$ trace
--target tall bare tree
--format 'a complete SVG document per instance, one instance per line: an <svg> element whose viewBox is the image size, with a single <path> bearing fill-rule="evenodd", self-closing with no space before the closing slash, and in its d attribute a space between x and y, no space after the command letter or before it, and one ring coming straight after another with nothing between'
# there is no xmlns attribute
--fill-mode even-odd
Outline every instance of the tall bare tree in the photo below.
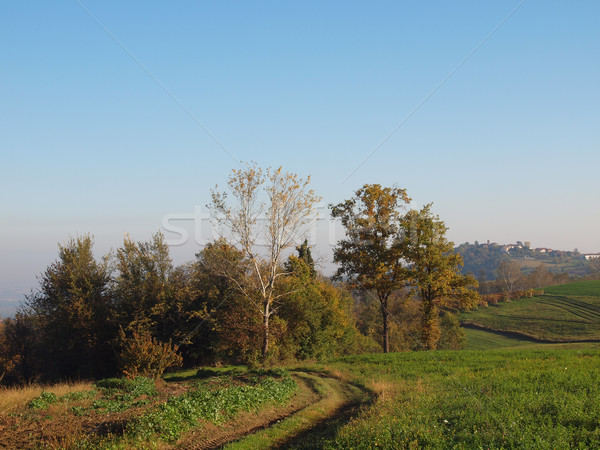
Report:
<svg viewBox="0 0 600 450"><path fill-rule="evenodd" d="M514 290L515 283L518 281L521 276L521 268L519 264L515 261L502 260L499 264L496 270L499 278L504 282L509 297L511 296Z"/></svg>
<svg viewBox="0 0 600 450"><path fill-rule="evenodd" d="M227 183L228 189L224 191L213 190L211 208L218 223L227 230L234 242L250 262L250 284L236 282L239 289L255 306L262 317L263 327L262 357L266 359L270 344L270 319L277 311L277 305L289 292L279 290L279 279L287 274L282 264L282 255L287 249L295 247L313 216L316 204L320 199L309 186L311 177L302 178L296 174L283 171L281 167L277 169L263 169L253 163L244 165L241 169L233 170Z"/></svg>

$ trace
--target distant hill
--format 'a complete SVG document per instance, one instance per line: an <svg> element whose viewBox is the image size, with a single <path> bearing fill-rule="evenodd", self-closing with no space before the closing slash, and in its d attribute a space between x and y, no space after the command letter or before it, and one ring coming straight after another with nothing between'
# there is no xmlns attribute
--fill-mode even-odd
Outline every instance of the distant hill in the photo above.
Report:
<svg viewBox="0 0 600 450"><path fill-rule="evenodd" d="M463 313L459 316L462 325L484 331L489 331L501 334L505 337L531 341L560 343L581 342L600 342L600 281L581 281L545 288L544 294L528 298L522 298L493 306L481 307L476 310Z"/></svg>
<svg viewBox="0 0 600 450"><path fill-rule="evenodd" d="M470 273L480 279L493 280L497 278L496 270L501 260L517 261L521 266L524 274L528 274L541 264L545 265L549 271L556 274L563 273L576 277L582 277L588 275L592 270L590 261L586 260L583 255L576 251L565 251L549 249L533 249L519 242L515 244L504 244L490 243L480 244L476 241L473 245L467 242L456 247L455 251L461 254L464 264L463 273Z"/></svg>
<svg viewBox="0 0 600 450"><path fill-rule="evenodd" d="M496 270L502 258L507 256L503 250L501 245L495 244L485 244L481 245L476 242L475 244L464 243L454 249L462 256L464 264L462 270L464 274L470 273L478 277L483 274L486 280L492 280L497 278Z"/></svg>

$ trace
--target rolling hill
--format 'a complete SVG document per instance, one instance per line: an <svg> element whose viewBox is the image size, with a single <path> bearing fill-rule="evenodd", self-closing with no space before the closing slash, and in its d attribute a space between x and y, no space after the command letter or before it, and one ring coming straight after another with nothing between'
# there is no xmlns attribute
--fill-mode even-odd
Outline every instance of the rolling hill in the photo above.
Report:
<svg viewBox="0 0 600 450"><path fill-rule="evenodd" d="M543 294L530 298L523 298L494 306L484 307L461 314L459 318L467 333L468 349L505 348L527 345L531 347L541 343L566 344L575 343L600 343L600 281L581 281L547 288Z"/></svg>

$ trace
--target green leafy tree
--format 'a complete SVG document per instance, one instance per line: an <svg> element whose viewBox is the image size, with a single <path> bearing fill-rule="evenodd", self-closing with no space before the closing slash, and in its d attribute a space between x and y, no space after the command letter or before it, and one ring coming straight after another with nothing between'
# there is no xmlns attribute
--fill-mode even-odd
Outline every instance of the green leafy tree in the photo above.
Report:
<svg viewBox="0 0 600 450"><path fill-rule="evenodd" d="M460 350L464 348L466 344L466 334L455 314L449 311L443 311L440 315L440 327L442 332L438 346L439 349L450 350Z"/></svg>
<svg viewBox="0 0 600 450"><path fill-rule="evenodd" d="M407 272L403 265L403 248L400 244L402 210L410 200L404 189L383 187L378 184L367 184L356 191L354 197L331 207L332 217L340 220L346 231L346 239L339 241L334 251L334 261L340 265L336 276L347 280L352 288L375 293L378 299L383 322L382 345L384 352L389 352L389 302L393 293L407 284Z"/></svg>
<svg viewBox="0 0 600 450"><path fill-rule="evenodd" d="M91 236L87 235L70 240L65 245L59 245L59 259L49 266L41 276L39 290L26 297L25 314L33 317L34 326L38 335L38 361L44 366L43 371L49 378L67 377L71 378L99 376L114 370L113 348L111 344L114 331L112 316L111 302L108 292L110 275L106 263L95 259L92 251L93 241Z"/></svg>
<svg viewBox="0 0 600 450"><path fill-rule="evenodd" d="M310 275L313 279L316 275L316 272L314 260L313 260L310 248L308 245L308 240L305 239L303 243L300 246L296 247L298 254L298 259L302 260L305 263L309 270Z"/></svg>
<svg viewBox="0 0 600 450"><path fill-rule="evenodd" d="M594 258L586 262L588 263L589 277L589 278L593 279L597 279L600 278L600 258Z"/></svg>
<svg viewBox="0 0 600 450"><path fill-rule="evenodd" d="M40 369L44 367L40 364L44 361L43 345L44 343L36 326L35 319L32 315L24 313L23 308L20 308L14 319L4 319L1 326L3 337L0 347L0 374L4 374L4 384L21 384L34 381L39 378Z"/></svg>
<svg viewBox="0 0 600 450"><path fill-rule="evenodd" d="M355 352L358 345L358 332L352 312L353 300L349 292L340 286L334 286L331 281L322 277L315 273L314 268L308 265L305 258L307 247L299 246L298 251L298 256L290 256L285 266L292 275L286 278L285 282L289 285L286 289L292 293L280 310L280 317L285 320L286 330L282 342L280 353L300 360L311 359L318 359Z"/></svg>
<svg viewBox="0 0 600 450"><path fill-rule="evenodd" d="M161 334L162 319L174 298L174 287L171 279L173 268L168 247L164 240L164 236L160 232L153 235L152 239L147 242L134 242L127 234L124 239L123 246L117 250L114 260L115 273L111 293L114 298L120 326L126 329L135 329L142 326L152 331L154 335Z"/></svg>
<svg viewBox="0 0 600 450"><path fill-rule="evenodd" d="M182 348L187 349L205 361L214 362L225 359L232 362L255 363L260 353L261 322L256 312L256 306L241 293L242 289L249 290L247 277L250 271L249 264L242 252L222 238L208 244L197 254L193 269L193 289L196 295L187 320L189 325L187 334L184 338Z"/></svg>
<svg viewBox="0 0 600 450"><path fill-rule="evenodd" d="M470 275L462 275L460 271L462 264L462 257L453 251L454 244L445 237L447 227L439 218L431 213L431 205L427 205L419 211L415 210L410 211L402 218L403 240L403 255L408 265L412 289L422 302L423 313L421 331L421 338L423 346L430 350L436 349L440 338L439 314L441 309L452 310L472 307L477 303L478 295L476 291L477 281Z"/></svg>

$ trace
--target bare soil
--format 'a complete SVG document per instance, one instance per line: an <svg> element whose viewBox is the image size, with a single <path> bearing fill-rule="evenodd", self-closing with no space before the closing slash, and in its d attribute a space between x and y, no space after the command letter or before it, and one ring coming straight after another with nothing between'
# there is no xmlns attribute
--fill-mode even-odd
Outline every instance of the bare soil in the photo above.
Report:
<svg viewBox="0 0 600 450"><path fill-rule="evenodd" d="M50 405L47 409L39 410L31 410L26 407L10 413L0 412L0 449L11 449L19 450L43 448L68 448L74 446L75 442L86 436L97 436L122 435L127 422L155 404L163 402L169 397L181 394L188 390L188 385L177 383L170 384L164 383L157 383L158 395L151 397L149 404L116 413L109 413L99 410L91 410L88 415L75 415L72 411L72 407L89 407L94 399L71 401L67 403L59 402Z"/></svg>

